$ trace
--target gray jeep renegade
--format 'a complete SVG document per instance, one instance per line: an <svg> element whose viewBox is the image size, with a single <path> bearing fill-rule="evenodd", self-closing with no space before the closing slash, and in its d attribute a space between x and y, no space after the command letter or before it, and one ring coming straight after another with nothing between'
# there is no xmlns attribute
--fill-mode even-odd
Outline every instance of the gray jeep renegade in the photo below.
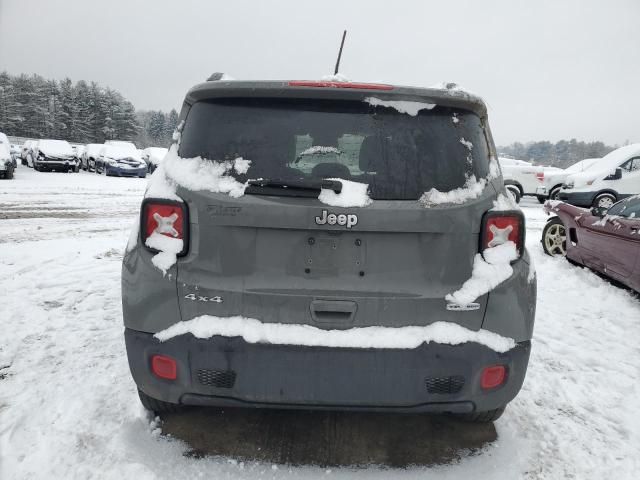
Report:
<svg viewBox="0 0 640 480"><path fill-rule="evenodd" d="M376 84L300 81L209 81L191 88L184 100L172 155L154 174L141 208L139 232L127 248L122 268L122 295L127 359L143 405L154 412L172 411L183 405L259 407L447 413L476 421L494 421L521 389L527 367L535 313L536 279L526 250L524 218L517 208L504 208L506 194L483 101L450 85L439 88L413 88ZM494 268L506 274L497 280L482 275L488 250L509 241L517 254ZM186 181L179 172L198 159L198 172L218 167L222 176ZM174 189L169 196L150 186L161 177ZM477 297L457 302L452 292L476 289ZM355 185L364 186L355 200L345 194ZM178 247L163 252L164 241L179 241ZM250 161L244 168L237 168L238 158ZM220 188L230 182L241 189Z"/></svg>

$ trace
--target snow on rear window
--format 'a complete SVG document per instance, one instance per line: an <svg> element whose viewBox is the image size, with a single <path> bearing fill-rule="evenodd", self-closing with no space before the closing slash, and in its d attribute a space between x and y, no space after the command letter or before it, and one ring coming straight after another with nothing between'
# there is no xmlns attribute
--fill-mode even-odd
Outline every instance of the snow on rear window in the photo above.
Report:
<svg viewBox="0 0 640 480"><path fill-rule="evenodd" d="M322 189L318 199L323 203L331 206L344 207L365 207L373 202L368 195L368 184L353 182L338 178L331 178L330 180L338 181L343 185L340 194L330 189Z"/></svg>
<svg viewBox="0 0 640 480"><path fill-rule="evenodd" d="M369 185L369 197L374 200L418 200L423 193L432 189L446 192L464 186L470 177L485 178L489 173L490 154L481 119L474 112L437 105L430 109L431 104L418 102L417 115L400 114L393 108L379 108L362 101L330 100L244 98L220 98L197 102L190 109L180 139L179 156L187 158L199 157L221 161L227 161L239 157L251 159L252 163L248 175L231 174L242 184L251 179L266 179L313 183L329 178L337 178ZM473 144L473 156L460 141L461 137ZM454 112L460 121L453 125L451 118Z"/></svg>
<svg viewBox="0 0 640 480"><path fill-rule="evenodd" d="M420 111L425 109L430 110L434 108L436 104L424 102L400 100L384 100L374 97L368 97L364 100L371 105L392 108L401 113L407 114L411 116L416 116Z"/></svg>
<svg viewBox="0 0 640 480"><path fill-rule="evenodd" d="M461 204L473 199L480 197L490 181L499 175L499 171L496 161L492 159L490 163L489 173L486 178L477 179L474 175L469 176L464 186L459 188L448 191L440 191L434 188L424 193L419 201L424 207L429 207L446 204Z"/></svg>
<svg viewBox="0 0 640 480"><path fill-rule="evenodd" d="M161 165L156 169L149 182L145 196L149 198L162 198L181 201L175 192L178 185L193 191L208 191L214 193L225 193L237 198L243 195L247 185L236 180L231 174L232 172L246 174L250 167L252 161L239 157L231 161L219 161L205 159L201 157L187 158L180 158L177 153L177 145L173 144Z"/></svg>

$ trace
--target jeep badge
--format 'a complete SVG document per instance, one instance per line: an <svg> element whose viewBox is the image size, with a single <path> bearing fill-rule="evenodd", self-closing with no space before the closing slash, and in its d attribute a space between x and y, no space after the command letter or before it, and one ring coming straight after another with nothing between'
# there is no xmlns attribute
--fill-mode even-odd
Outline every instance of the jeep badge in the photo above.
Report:
<svg viewBox="0 0 640 480"><path fill-rule="evenodd" d="M351 228L358 224L358 218L356 214L338 214L330 213L326 210L322 210L321 216L316 216L315 221L317 225L326 225L324 224L346 226L346 228Z"/></svg>

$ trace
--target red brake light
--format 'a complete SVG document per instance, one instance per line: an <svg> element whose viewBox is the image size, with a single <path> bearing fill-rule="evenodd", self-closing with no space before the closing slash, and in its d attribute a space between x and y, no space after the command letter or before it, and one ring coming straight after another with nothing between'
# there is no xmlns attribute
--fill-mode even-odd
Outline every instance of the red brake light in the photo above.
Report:
<svg viewBox="0 0 640 480"><path fill-rule="evenodd" d="M153 374L159 378L170 380L176 380L177 376L177 365L176 361L172 357L161 355L154 355L151 359L151 369Z"/></svg>
<svg viewBox="0 0 640 480"><path fill-rule="evenodd" d="M288 86L323 88L341 88L354 89L377 90L393 90L394 88L392 85L364 83L343 82L323 81L289 81Z"/></svg>
<svg viewBox="0 0 640 480"><path fill-rule="evenodd" d="M536 177L541 183L544 179L544 171L540 172L538 172L536 173Z"/></svg>
<svg viewBox="0 0 640 480"><path fill-rule="evenodd" d="M157 233L172 238L183 240L184 248L182 254L186 253L188 230L187 212L186 205L182 202L159 199L145 199L142 206L141 213L141 237L143 245L152 234Z"/></svg>
<svg viewBox="0 0 640 480"><path fill-rule="evenodd" d="M498 211L486 213L483 223L483 228L482 241L480 250L483 251L488 248L494 247L509 241L513 242L516 246L517 250L521 256L524 246L524 238L525 234L524 225L524 219L522 213L517 211Z"/></svg>
<svg viewBox="0 0 640 480"><path fill-rule="evenodd" d="M486 390L496 388L505 383L506 379L506 367L502 365L496 365L494 366L487 367L482 371L481 380L481 388Z"/></svg>

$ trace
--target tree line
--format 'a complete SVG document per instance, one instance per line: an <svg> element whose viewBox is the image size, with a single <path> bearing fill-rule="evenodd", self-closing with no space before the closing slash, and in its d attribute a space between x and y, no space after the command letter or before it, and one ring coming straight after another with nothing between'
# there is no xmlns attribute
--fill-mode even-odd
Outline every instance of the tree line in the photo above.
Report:
<svg viewBox="0 0 640 480"><path fill-rule="evenodd" d="M507 156L518 159L531 161L537 164L541 164L565 168L578 161L588 158L600 158L618 147L616 146L609 146L600 141L592 142L577 141L575 138L570 140L561 140L555 143L547 141L541 141L525 143L516 142L510 145L497 148L499 155Z"/></svg>
<svg viewBox="0 0 640 480"><path fill-rule="evenodd" d="M39 75L11 75L3 71L0 75L0 131L11 136L35 138L48 138L61 139L76 143L102 143L106 140L115 139L133 141L138 147L157 146L169 146L173 131L177 124L178 114L175 109L168 113L160 111L137 111L131 102L127 100L116 90L83 80L73 83L69 78L59 81L44 78Z"/></svg>

